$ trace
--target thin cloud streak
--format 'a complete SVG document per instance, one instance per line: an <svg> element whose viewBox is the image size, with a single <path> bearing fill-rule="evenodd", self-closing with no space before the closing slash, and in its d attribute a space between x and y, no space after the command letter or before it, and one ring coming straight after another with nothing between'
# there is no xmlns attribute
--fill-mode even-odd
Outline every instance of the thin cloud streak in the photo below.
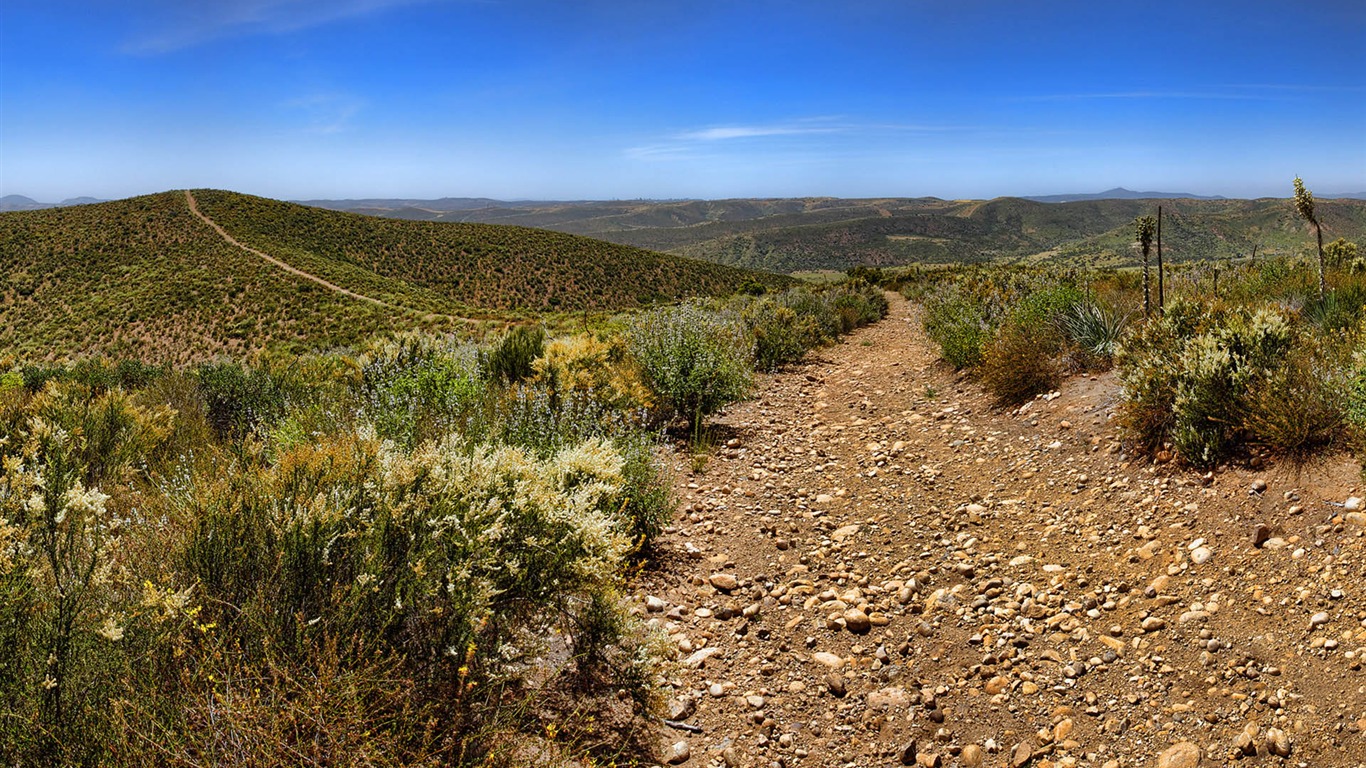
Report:
<svg viewBox="0 0 1366 768"><path fill-rule="evenodd" d="M727 143L740 140L791 137L830 137L831 141L809 144L808 148L820 148L825 155L838 150L840 140L867 139L874 136L890 137L900 134L941 134L949 132L976 132L982 129L968 126L936 125L905 123L878 123L851 121L839 116L823 116L796 119L772 124L731 124L681 131L665 136L654 143L624 148L623 155L632 160L657 160L698 159L701 148L716 149Z"/></svg>
<svg viewBox="0 0 1366 768"><path fill-rule="evenodd" d="M300 113L307 119L308 125L307 130L311 133L326 135L341 133L350 127L351 120L361 109L363 105L360 99L344 94L320 93L293 99L283 105L287 110Z"/></svg>
<svg viewBox="0 0 1366 768"><path fill-rule="evenodd" d="M220 39L263 34L286 34L342 20L381 12L394 8L440 1L436 0L337 0L330 2L315 0L202 0L174 6L174 17L159 31L128 41L122 48L124 53L136 55L154 55L170 53Z"/></svg>
<svg viewBox="0 0 1366 768"><path fill-rule="evenodd" d="M796 127L774 126L731 126L727 127L717 127L679 133L673 137L681 141L711 141L760 137L811 134L826 134L840 132L845 129L834 127Z"/></svg>

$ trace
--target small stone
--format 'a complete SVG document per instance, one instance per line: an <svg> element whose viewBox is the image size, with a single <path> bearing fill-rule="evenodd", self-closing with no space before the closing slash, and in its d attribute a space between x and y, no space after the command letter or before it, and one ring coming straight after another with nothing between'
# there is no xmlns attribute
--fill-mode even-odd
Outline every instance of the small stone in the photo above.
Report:
<svg viewBox="0 0 1366 768"><path fill-rule="evenodd" d="M960 761L965 768L981 768L984 760L984 754L982 748L977 745L973 744L964 747L959 757Z"/></svg>
<svg viewBox="0 0 1366 768"><path fill-rule="evenodd" d="M871 623L869 617L862 611L856 608L851 608L843 614L846 629L856 634L863 634L868 632L871 628Z"/></svg>
<svg viewBox="0 0 1366 768"><path fill-rule="evenodd" d="M1252 537L1253 546L1260 549L1271 537L1272 533L1272 529L1268 526L1264 524L1259 524L1253 528Z"/></svg>
<svg viewBox="0 0 1366 768"><path fill-rule="evenodd" d="M916 740L911 740L899 751L899 762L903 765L911 766L916 764L918 753L918 744Z"/></svg>
<svg viewBox="0 0 1366 768"><path fill-rule="evenodd" d="M740 764L740 760L738 752L732 747L726 747L722 753L722 758L727 768L737 768Z"/></svg>
<svg viewBox="0 0 1366 768"><path fill-rule="evenodd" d="M910 702L909 697L904 688L900 686L894 686L872 692L867 695L867 707L871 710L885 710L897 707L908 707Z"/></svg>
<svg viewBox="0 0 1366 768"><path fill-rule="evenodd" d="M1032 695L1038 692L1040 689L1038 685L1031 681L1027 681L1021 684L1020 691L1025 695Z"/></svg>
<svg viewBox="0 0 1366 768"><path fill-rule="evenodd" d="M1251 484L1249 490L1251 494L1261 494L1265 492L1268 484L1264 479L1258 479L1254 480Z"/></svg>
<svg viewBox="0 0 1366 768"><path fill-rule="evenodd" d="M838 674L832 673L825 676L824 681L830 693L837 698L843 698L847 693L847 687L844 678Z"/></svg>
<svg viewBox="0 0 1366 768"><path fill-rule="evenodd" d="M984 688L987 694L992 695L996 695L1005 691L1009 686L1009 680L1001 676L996 676L987 682Z"/></svg>
<svg viewBox="0 0 1366 768"><path fill-rule="evenodd" d="M937 753L920 752L917 756L915 764L918 768L941 768L942 762L941 756Z"/></svg>
<svg viewBox="0 0 1366 768"><path fill-rule="evenodd" d="M1166 624L1165 620L1154 616L1150 616L1141 622L1141 627L1144 632L1153 632L1165 628Z"/></svg>
<svg viewBox="0 0 1366 768"><path fill-rule="evenodd" d="M1021 768L1029 762L1033 756L1033 746L1031 742L1026 741L1019 743L1013 748L1009 764L1010 768Z"/></svg>
<svg viewBox="0 0 1366 768"><path fill-rule="evenodd" d="M1288 757L1291 753L1291 744L1288 736L1285 732L1278 728L1273 727L1267 730L1264 739L1264 743L1266 750L1279 757Z"/></svg>
<svg viewBox="0 0 1366 768"><path fill-rule="evenodd" d="M710 646L696 651L681 662L684 667L693 669L700 668L704 665L707 659L720 652L721 648L714 646Z"/></svg>
<svg viewBox="0 0 1366 768"><path fill-rule="evenodd" d="M1344 508L1348 511L1361 511L1366 505L1366 501L1359 497L1349 497L1344 503Z"/></svg>
<svg viewBox="0 0 1366 768"><path fill-rule="evenodd" d="M1193 550L1190 556L1193 563L1197 565L1201 565L1207 562L1212 558L1213 554L1212 549L1202 546Z"/></svg>
<svg viewBox="0 0 1366 768"><path fill-rule="evenodd" d="M682 697L673 699L668 702L668 719L678 721L684 720L691 716L696 710L696 703L694 699L690 697Z"/></svg>
<svg viewBox="0 0 1366 768"><path fill-rule="evenodd" d="M738 580L734 575L722 573L712 574L709 580L712 586L723 592L730 592L738 587Z"/></svg>
<svg viewBox="0 0 1366 768"><path fill-rule="evenodd" d="M835 654L827 652L817 652L812 655L813 661L832 669L837 670L842 668L846 661L841 657Z"/></svg>
<svg viewBox="0 0 1366 768"><path fill-rule="evenodd" d="M1319 612L1310 617L1310 622L1311 626L1320 626L1329 622L1331 616L1326 612Z"/></svg>
<svg viewBox="0 0 1366 768"><path fill-rule="evenodd" d="M1256 739L1260 729L1256 722L1249 722L1235 739L1233 745L1236 752L1242 756L1255 756L1257 750Z"/></svg>
<svg viewBox="0 0 1366 768"><path fill-rule="evenodd" d="M1203 757L1202 751L1196 744L1189 741L1177 743L1160 754L1156 768L1196 768L1201 764Z"/></svg>
<svg viewBox="0 0 1366 768"><path fill-rule="evenodd" d="M648 596L646 599L646 603L647 611L652 612L663 612L667 607L667 603L663 600L655 596Z"/></svg>
<svg viewBox="0 0 1366 768"><path fill-rule="evenodd" d="M685 763L690 759L691 755L690 747L687 741L680 741L674 743L667 749L665 757L667 764L672 765L677 765Z"/></svg>

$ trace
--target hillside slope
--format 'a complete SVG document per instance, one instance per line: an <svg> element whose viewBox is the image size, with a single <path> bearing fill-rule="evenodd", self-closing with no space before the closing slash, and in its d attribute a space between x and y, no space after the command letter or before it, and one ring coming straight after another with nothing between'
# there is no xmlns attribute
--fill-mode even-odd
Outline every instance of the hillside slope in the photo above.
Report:
<svg viewBox="0 0 1366 768"><path fill-rule="evenodd" d="M499 319L513 309L623 309L654 300L731 292L748 278L783 284L788 280L551 232L492 226L405 222L343 214L225 192L197 191L192 194L207 221L195 215L184 192L171 192L94 205L0 214L0 353L26 363L99 354L181 364L222 355L241 355L268 349L291 351L357 343L375 334L420 329L443 332L466 328L468 319Z"/></svg>
<svg viewBox="0 0 1366 768"><path fill-rule="evenodd" d="M190 212L183 193L165 193L104 204L0 214L0 350L26 362L98 354L160 362L184 363L221 354L236 355L273 347L291 348L356 342L371 334L414 327L422 324L368 302L360 302L302 280L228 243ZM436 331L449 327L450 321L435 319L424 325Z"/></svg>
<svg viewBox="0 0 1366 768"><path fill-rule="evenodd" d="M574 233L726 264L784 272L926 262L932 263L1067 258L1100 265L1133 265L1139 256L1132 246L1132 219L1164 207L1164 253L1174 261L1231 258L1251 254L1296 254L1309 245L1311 236L1286 199L1084 199L1058 203L1012 198L983 201L947 201L934 198L886 199L799 198L750 200L506 203L456 209L435 202L405 201L402 207L366 200L368 213L410 219L480 221L521 224ZM1366 202L1347 199L1320 199L1327 239L1366 240ZM347 201L327 201L327 205L344 205Z"/></svg>
<svg viewBox="0 0 1366 768"><path fill-rule="evenodd" d="M243 243L272 254L332 282L387 301L380 291L355 288L360 271L387 280L399 280L445 299L479 307L506 310L618 309L691 296L730 293L750 278L775 286L789 283L788 279L551 231L509 226L397 220L332 211L226 192L195 191L202 210Z"/></svg>

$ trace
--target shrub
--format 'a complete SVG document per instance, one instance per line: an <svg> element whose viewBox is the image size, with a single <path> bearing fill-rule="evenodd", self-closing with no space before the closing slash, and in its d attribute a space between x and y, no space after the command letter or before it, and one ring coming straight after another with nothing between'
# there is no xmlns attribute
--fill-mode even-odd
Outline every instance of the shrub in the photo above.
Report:
<svg viewBox="0 0 1366 768"><path fill-rule="evenodd" d="M1017 405L1058 385L1064 373L1059 360L1065 340L1062 319L1082 301L1082 295L1075 288L1063 285L1030 293L1012 307L984 352L980 370L984 385L1004 405Z"/></svg>
<svg viewBox="0 0 1366 768"><path fill-rule="evenodd" d="M984 348L990 336L985 309L980 302L968 296L954 292L931 297L926 301L924 325L928 336L940 347L942 358L957 370L974 367L982 361Z"/></svg>
<svg viewBox="0 0 1366 768"><path fill-rule="evenodd" d="M627 344L633 358L640 367L643 379L658 404L666 409L669 416L682 417L695 432L705 417L749 394L753 368L754 342L744 328L694 304L686 304L678 307L655 310L638 316L627 329Z"/></svg>
<svg viewBox="0 0 1366 768"><path fill-rule="evenodd" d="M240 438L263 425L268 425L283 415L286 404L285 391L267 371L261 368L248 367L236 362L221 362L200 365L195 371L199 392L205 403L208 421L221 438Z"/></svg>
<svg viewBox="0 0 1366 768"><path fill-rule="evenodd" d="M796 310L775 301L758 301L746 305L741 311L741 318L754 337L756 368L766 371L774 371L783 365L798 362L806 352L823 341L816 319L808 315L799 315Z"/></svg>
<svg viewBox="0 0 1366 768"><path fill-rule="evenodd" d="M1320 448L1331 445L1342 437L1348 417L1351 383L1345 345L1335 347L1310 338L1302 338L1288 353L1284 365L1253 381L1246 396L1242 425L1250 439L1297 459L1304 459Z"/></svg>
<svg viewBox="0 0 1366 768"><path fill-rule="evenodd" d="M545 330L539 326L519 325L480 350L479 360L481 370L489 379L508 386L533 376L533 362L544 354L546 339Z"/></svg>
<svg viewBox="0 0 1366 768"><path fill-rule="evenodd" d="M980 369L983 384L1002 405L1018 405L1057 386L1062 377L1062 370L1056 358L1058 344L1054 333L1048 327L1021 322L1011 322L1002 326L984 353Z"/></svg>
<svg viewBox="0 0 1366 768"><path fill-rule="evenodd" d="M1157 448L1170 437L1180 457L1196 466L1210 466L1222 460L1243 437L1249 392L1280 374L1294 335L1285 315L1265 307L1253 310L1215 306L1205 308L1189 302L1177 302L1169 307L1166 315L1126 338L1120 358L1124 402L1121 407L1123 423L1146 447Z"/></svg>
<svg viewBox="0 0 1366 768"><path fill-rule="evenodd" d="M447 726L464 741L495 717L500 690L542 685L562 673L614 656L607 647L636 629L623 614L608 622L591 614L604 609L639 523L622 514L630 505L627 459L604 439L587 440L540 459L521 448L480 446L470 452L460 441L430 442L411 455L373 441L344 439L317 446L301 446L259 471L255 480L208 483L193 492L199 520L180 559L204 592L203 621L216 623L233 645L244 649L244 660L302 669L335 646L352 672L396 656L418 699L444 703ZM410 727L400 720L380 725L386 729Z"/></svg>
<svg viewBox="0 0 1366 768"><path fill-rule="evenodd" d="M458 428L483 427L480 417L487 404L485 378L480 372L477 349L416 337L384 345L369 355L361 364L360 387L363 416L373 424L381 438L395 441L400 446L411 448L425 441L439 438Z"/></svg>
<svg viewBox="0 0 1366 768"><path fill-rule="evenodd" d="M558 338L547 343L543 355L533 362L533 383L548 390L552 397L561 398L575 395L588 396L621 411L630 411L649 405L649 394L639 377L637 369L626 361L626 350L618 338L609 343L586 333L573 336Z"/></svg>

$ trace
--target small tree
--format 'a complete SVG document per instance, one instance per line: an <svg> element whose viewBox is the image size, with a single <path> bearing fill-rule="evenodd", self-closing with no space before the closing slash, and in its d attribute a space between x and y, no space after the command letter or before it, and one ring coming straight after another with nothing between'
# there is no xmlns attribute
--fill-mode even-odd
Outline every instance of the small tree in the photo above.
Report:
<svg viewBox="0 0 1366 768"><path fill-rule="evenodd" d="M1150 314L1150 251L1156 230L1156 220L1151 216L1142 216L1135 220L1135 237L1141 247L1143 258L1143 306L1145 318Z"/></svg>
<svg viewBox="0 0 1366 768"><path fill-rule="evenodd" d="M1305 188L1301 179L1297 176L1294 180L1294 205L1298 215L1314 226L1316 235L1318 254L1318 290L1320 300L1324 297L1326 292L1325 259L1321 225L1315 213L1315 202L1311 192Z"/></svg>

